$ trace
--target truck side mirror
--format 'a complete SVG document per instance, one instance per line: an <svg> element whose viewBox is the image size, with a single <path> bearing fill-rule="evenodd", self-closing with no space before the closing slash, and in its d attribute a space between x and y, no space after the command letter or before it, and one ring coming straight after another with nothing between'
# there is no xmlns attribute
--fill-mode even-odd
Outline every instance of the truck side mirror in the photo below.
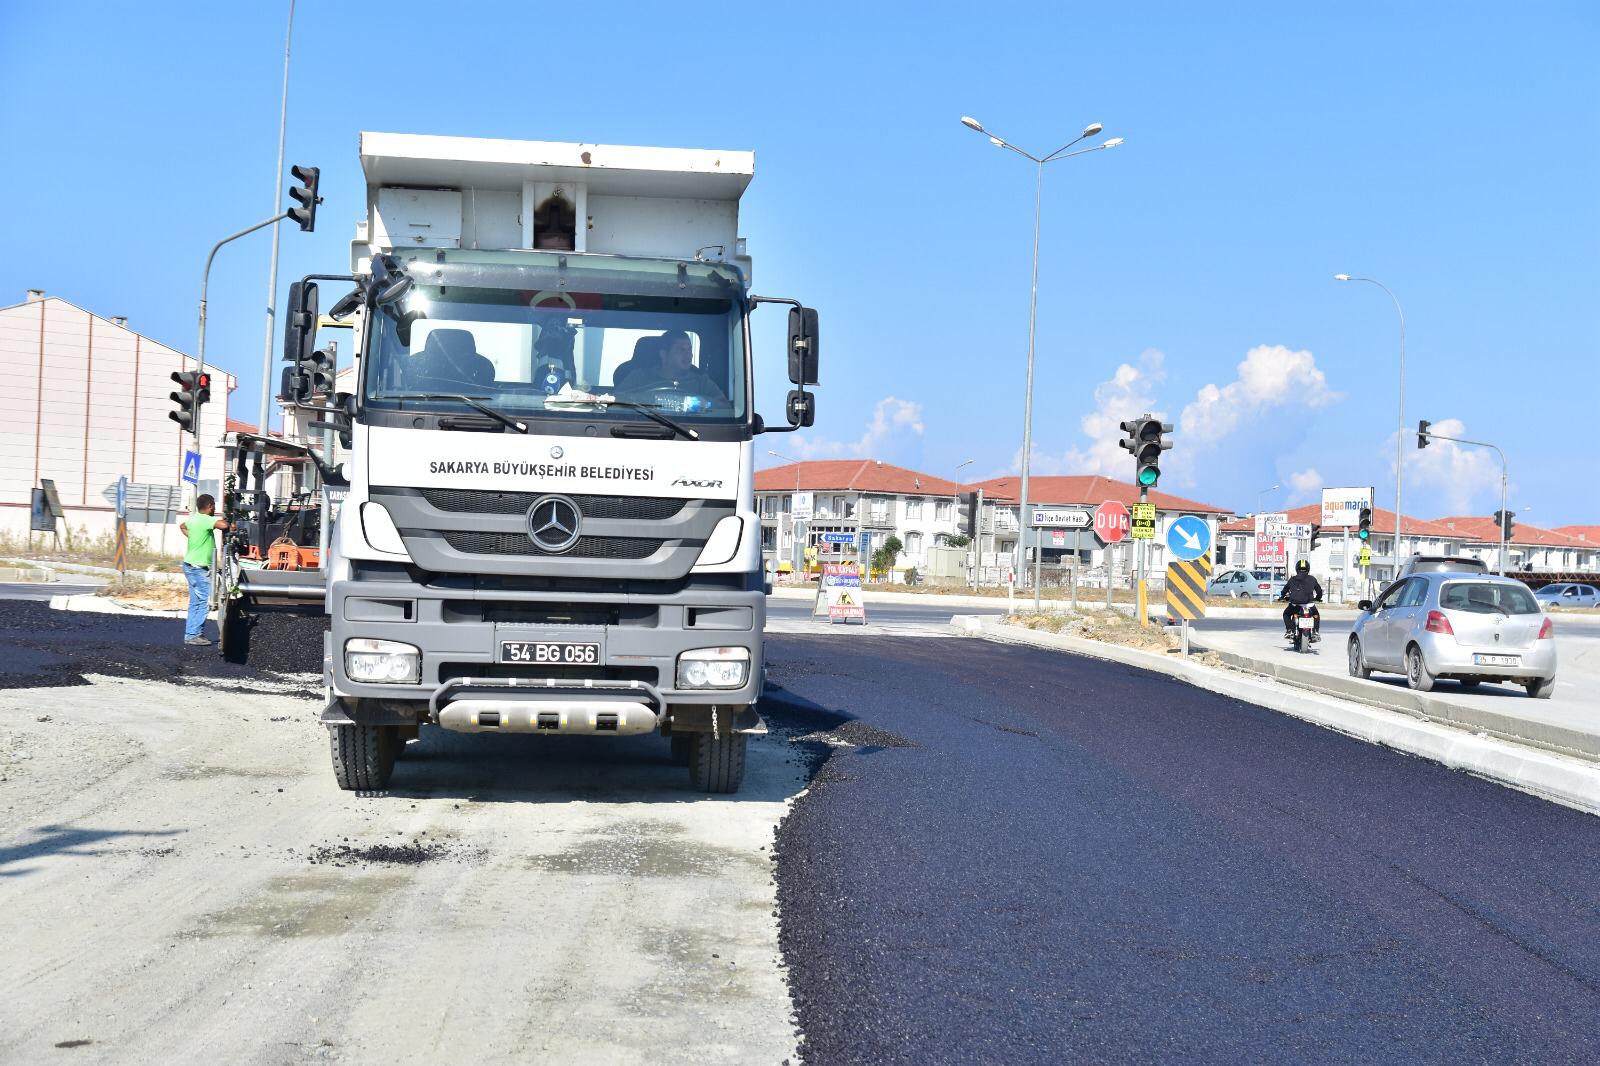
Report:
<svg viewBox="0 0 1600 1066"><path fill-rule="evenodd" d="M798 428L809 428L815 423L815 396L800 389L789 391L786 405L788 420L791 426Z"/></svg>
<svg viewBox="0 0 1600 1066"><path fill-rule="evenodd" d="M794 306L789 312L789 341L788 358L789 376L792 383L801 386L818 384L818 317L815 309Z"/></svg>
<svg viewBox="0 0 1600 1066"><path fill-rule="evenodd" d="M284 331L283 360L293 368L312 357L318 317L318 288L314 282L298 281L290 286L287 312Z"/></svg>

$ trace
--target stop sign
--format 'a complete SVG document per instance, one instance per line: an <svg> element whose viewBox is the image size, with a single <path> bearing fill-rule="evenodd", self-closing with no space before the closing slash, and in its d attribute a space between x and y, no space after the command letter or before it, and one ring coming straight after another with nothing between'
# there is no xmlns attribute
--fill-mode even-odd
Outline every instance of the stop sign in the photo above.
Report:
<svg viewBox="0 0 1600 1066"><path fill-rule="evenodd" d="M1130 528L1130 516L1128 508L1122 502L1112 500L1103 502L1095 511L1093 525L1096 536L1105 544L1113 544L1121 541L1127 536Z"/></svg>

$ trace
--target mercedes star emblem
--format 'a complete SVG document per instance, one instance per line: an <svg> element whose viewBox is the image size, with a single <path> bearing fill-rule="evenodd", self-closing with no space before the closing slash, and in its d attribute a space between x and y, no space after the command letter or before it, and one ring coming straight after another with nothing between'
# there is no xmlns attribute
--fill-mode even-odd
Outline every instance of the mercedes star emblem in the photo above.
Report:
<svg viewBox="0 0 1600 1066"><path fill-rule="evenodd" d="M550 448L550 458L558 460L564 456L564 450L561 446L557 445Z"/></svg>
<svg viewBox="0 0 1600 1066"><path fill-rule="evenodd" d="M578 540L581 523L581 513L575 502L566 496L548 495L536 500L530 508L527 515L529 537L540 550L549 553L561 553L573 547Z"/></svg>

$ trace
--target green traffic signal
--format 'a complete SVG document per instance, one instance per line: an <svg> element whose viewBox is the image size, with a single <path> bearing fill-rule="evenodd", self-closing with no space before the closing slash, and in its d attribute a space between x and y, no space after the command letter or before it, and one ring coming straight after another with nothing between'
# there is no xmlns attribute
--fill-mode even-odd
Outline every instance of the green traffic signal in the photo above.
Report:
<svg viewBox="0 0 1600 1066"><path fill-rule="evenodd" d="M1138 473L1138 480L1140 485L1148 487L1153 486L1157 483L1160 473L1159 468L1153 466L1149 466L1141 469Z"/></svg>
<svg viewBox="0 0 1600 1066"><path fill-rule="evenodd" d="M1372 519L1372 509L1368 507L1364 507L1359 510L1358 529L1357 537L1363 541L1368 541L1371 536L1371 532L1370 527Z"/></svg>

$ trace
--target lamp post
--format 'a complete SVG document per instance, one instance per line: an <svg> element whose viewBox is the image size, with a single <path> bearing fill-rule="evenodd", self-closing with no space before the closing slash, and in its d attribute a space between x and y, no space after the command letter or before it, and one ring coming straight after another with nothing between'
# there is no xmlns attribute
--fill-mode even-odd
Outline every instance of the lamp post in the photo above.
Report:
<svg viewBox="0 0 1600 1066"><path fill-rule="evenodd" d="M271 386L275 322L276 288L281 230L274 228L272 238L267 295L266 318L263 354L262 394L259 407L259 428L263 436L268 436L272 393ZM279 133L274 181L274 206L281 206L283 194L282 182L290 67L290 53L295 6L295 0L290 0L285 42Z"/></svg>
<svg viewBox="0 0 1600 1066"><path fill-rule="evenodd" d="M789 513L792 548L794 555L794 575L798 576L801 572L803 553L800 543L799 523L795 516L795 510L800 490L800 460L768 449L769 455L794 464L795 468L795 486Z"/></svg>
<svg viewBox="0 0 1600 1066"><path fill-rule="evenodd" d="M1258 501L1257 514L1262 513L1263 508L1262 499L1265 494L1279 490L1282 486L1279 484L1274 484L1273 486L1263 489L1258 492Z"/></svg>
<svg viewBox="0 0 1600 1066"><path fill-rule="evenodd" d="M1395 498L1395 529L1392 553L1393 561L1393 572L1399 573L1402 525L1402 483L1403 462L1402 439L1405 435L1405 415L1404 411L1405 385L1406 332L1403 309L1395 294L1382 283L1372 278L1354 276L1347 274L1337 274L1333 278L1338 281L1353 281L1374 284L1391 297L1398 315L1400 332L1398 406L1396 445Z"/></svg>
<svg viewBox="0 0 1600 1066"><path fill-rule="evenodd" d="M1023 550L1028 519L1031 442L1031 424L1035 353L1037 286L1043 173L1045 165L1059 160L1115 147L1123 143L1123 138L1119 137L1073 152L1066 150L1084 139L1101 133L1104 127L1098 122L1089 124L1079 136L1046 156L1035 156L991 133L977 119L963 115L960 120L964 126L987 137L994 146L1012 151L1036 164L1035 208L1025 401L1020 485L1019 534L1014 552L1013 572L1023 572Z"/></svg>

